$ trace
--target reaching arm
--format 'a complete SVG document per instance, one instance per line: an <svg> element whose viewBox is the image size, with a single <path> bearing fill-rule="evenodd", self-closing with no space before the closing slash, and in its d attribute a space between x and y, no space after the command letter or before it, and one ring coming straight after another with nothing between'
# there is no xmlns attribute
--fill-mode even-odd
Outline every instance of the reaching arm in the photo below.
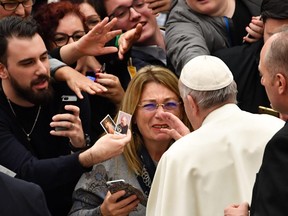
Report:
<svg viewBox="0 0 288 216"><path fill-rule="evenodd" d="M112 39L117 35L121 34L121 30L116 30L110 31L116 23L118 19L114 18L109 23L109 19L106 17L91 30L79 40L73 43L68 44L64 46L60 49L60 54L63 61L67 64L72 64L76 62L79 58L86 55L95 56L107 54L115 52L118 50L116 47L110 46L105 47L105 44Z"/></svg>

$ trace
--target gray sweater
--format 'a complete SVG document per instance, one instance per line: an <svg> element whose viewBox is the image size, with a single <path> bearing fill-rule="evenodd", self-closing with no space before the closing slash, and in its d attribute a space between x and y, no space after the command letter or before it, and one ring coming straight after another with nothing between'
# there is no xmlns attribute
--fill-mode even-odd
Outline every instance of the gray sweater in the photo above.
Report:
<svg viewBox="0 0 288 216"><path fill-rule="evenodd" d="M188 61L197 56L202 55L206 55L222 48L225 48L229 46L229 40L228 42L226 23L223 17L212 17L200 14L194 11L186 4L186 0L173 0L173 7L171 10L167 23L165 39L167 55L173 66L177 75L180 75L182 68ZM255 16L260 14L260 8L262 0L236 0L241 1L248 7L250 13ZM232 28L232 23L231 19L228 19L230 28Z"/></svg>
<svg viewBox="0 0 288 216"><path fill-rule="evenodd" d="M69 215L72 216L93 216L101 216L100 207L108 191L106 184L107 181L121 179L137 188L143 192L134 173L130 171L123 155L119 155L121 156L116 157L94 166L91 172L83 174L76 186L73 195L73 205ZM139 204L136 210L130 213L129 216L145 216L146 209L143 205Z"/></svg>

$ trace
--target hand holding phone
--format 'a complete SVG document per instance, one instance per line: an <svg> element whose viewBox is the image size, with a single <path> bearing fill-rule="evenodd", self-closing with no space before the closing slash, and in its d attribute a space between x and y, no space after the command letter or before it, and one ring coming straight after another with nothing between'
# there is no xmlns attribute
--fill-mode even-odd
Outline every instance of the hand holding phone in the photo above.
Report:
<svg viewBox="0 0 288 216"><path fill-rule="evenodd" d="M138 189L128 183L126 183L124 179L120 179L118 180L108 181L106 184L108 188L108 189L111 193L112 194L117 192L121 190L125 190L125 195L121 197L121 198L116 201L118 201L122 200L132 195L136 195L142 205L145 206L147 205L147 197Z"/></svg>
<svg viewBox="0 0 288 216"><path fill-rule="evenodd" d="M78 98L74 95L64 95L60 98L62 98L59 110L59 114L68 113L73 114L73 112L66 110L65 109L65 105L76 105L77 99ZM65 127L57 127L56 126L55 131L67 130L67 128Z"/></svg>

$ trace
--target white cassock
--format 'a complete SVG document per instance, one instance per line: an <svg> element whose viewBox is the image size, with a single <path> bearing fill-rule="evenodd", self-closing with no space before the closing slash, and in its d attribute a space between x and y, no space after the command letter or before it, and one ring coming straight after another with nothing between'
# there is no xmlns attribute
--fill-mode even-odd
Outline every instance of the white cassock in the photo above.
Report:
<svg viewBox="0 0 288 216"><path fill-rule="evenodd" d="M241 110L234 104L227 104L209 114L199 129L185 136L173 144L169 149L162 157L158 165L148 200L148 205L146 213L147 216L223 216L225 207L230 204L246 201L250 202L254 183L256 175L260 167L265 146L272 136L284 125L284 121L272 116L266 115L252 114Z"/></svg>

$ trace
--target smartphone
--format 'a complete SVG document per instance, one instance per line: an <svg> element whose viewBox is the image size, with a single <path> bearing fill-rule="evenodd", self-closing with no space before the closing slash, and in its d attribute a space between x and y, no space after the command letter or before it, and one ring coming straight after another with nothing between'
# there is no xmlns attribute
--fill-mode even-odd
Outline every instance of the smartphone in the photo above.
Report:
<svg viewBox="0 0 288 216"><path fill-rule="evenodd" d="M96 82L97 79L96 72L92 70L88 70L87 72L86 70L86 77L95 82ZM103 64L99 70L99 73L105 73L106 71L106 63L103 63Z"/></svg>
<svg viewBox="0 0 288 216"><path fill-rule="evenodd" d="M66 110L65 109L65 105L76 105L77 101L77 99L76 95L62 95L62 99L60 104L59 111L58 113L60 114L64 113L68 113L73 114L73 112ZM55 130L58 131L63 130L67 130L67 128L65 127L56 127Z"/></svg>
<svg viewBox="0 0 288 216"><path fill-rule="evenodd" d="M100 69L100 73L105 73L106 71L106 63L103 63L103 64Z"/></svg>
<svg viewBox="0 0 288 216"><path fill-rule="evenodd" d="M259 106L258 109L259 113L262 114L267 114L275 116L275 117L279 117L279 112L275 111L274 109L262 106Z"/></svg>
<svg viewBox="0 0 288 216"><path fill-rule="evenodd" d="M116 192L121 190L125 190L126 194L124 195L116 201L120 201L130 196L135 194L140 201L140 203L144 206L148 205L147 204L147 197L138 189L128 183L126 183L124 179L118 179L120 180L115 180L106 182L108 189L111 193L111 194L116 193Z"/></svg>

